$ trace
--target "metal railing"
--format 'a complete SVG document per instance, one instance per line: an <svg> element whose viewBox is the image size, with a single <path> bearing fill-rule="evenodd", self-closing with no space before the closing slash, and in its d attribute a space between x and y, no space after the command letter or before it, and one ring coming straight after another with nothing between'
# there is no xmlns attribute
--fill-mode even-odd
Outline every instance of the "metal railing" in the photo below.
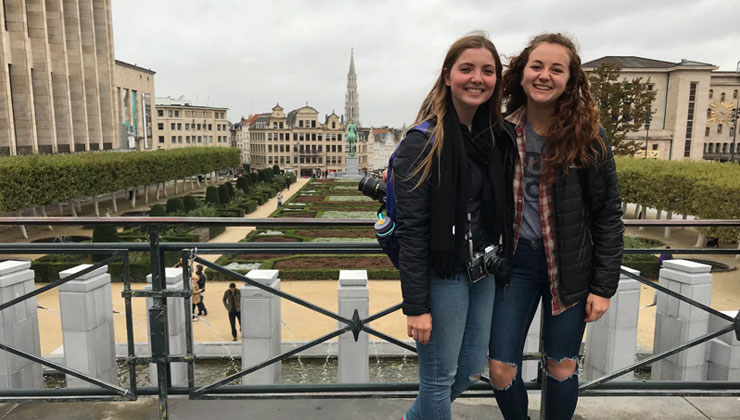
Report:
<svg viewBox="0 0 740 420"><path fill-rule="evenodd" d="M141 395L159 395L161 419L167 419L167 400L169 395L187 395L192 399L267 398L351 398L414 397L418 391L418 383L406 383L262 385L226 385L232 381L318 345L347 332L352 332L356 340L362 331L413 352L415 348L366 325L400 309L398 304L362 319L355 313L351 320L302 299L252 280L245 276L201 258L201 254L253 253L288 254L364 254L383 253L375 243L221 243L159 242L159 231L164 226L173 225L196 226L243 226L266 227L293 226L308 227L345 226L362 226L370 228L372 222L363 220L288 219L178 218L119 217L99 218L34 217L0 218L0 225L25 225L146 226L149 233L149 243L0 243L0 255L53 253L72 254L108 254L112 256L81 271L0 305L0 311L75 279L111 262L122 261L128 355L125 360L129 368L130 386L125 388L96 379L84 373L0 343L0 349L75 377L97 386L91 389L0 390L0 401L134 401ZM164 252L180 252L184 261L191 260L234 279L266 291L335 320L344 325L330 333L208 385L196 387L194 377L196 355L193 350L192 324L186 321L186 354L170 354L167 332L167 297L183 297L186 313L190 311L190 282L184 281L182 289L168 289L165 279ZM628 277L703 310L728 322L726 327L697 338L592 381L581 384L580 394L586 396L607 396L682 395L721 396L740 395L740 382L716 381L645 381L615 382L616 378L732 331L740 338L740 316L733 318L639 276L623 271ZM151 356L138 356L134 349L132 298L152 298L152 305L149 309L149 337ZM152 285L151 290L132 290L129 266L129 252L150 252ZM626 220L626 226L679 227L695 226L710 227L740 227L740 220L669 221L664 220ZM136 383L136 364L156 364L158 382L156 387L139 387ZM187 363L188 387L172 386L169 365L174 362ZM737 255L740 251L731 249L671 249L672 254L714 254ZM492 392L486 377L465 394L472 397L490 397ZM663 249L625 249L626 254L657 254ZM543 375L541 371L538 381L525 384L528 389L541 389ZM540 353L524 355L527 360L540 360ZM189 278L189 264L183 264L183 278Z"/></svg>

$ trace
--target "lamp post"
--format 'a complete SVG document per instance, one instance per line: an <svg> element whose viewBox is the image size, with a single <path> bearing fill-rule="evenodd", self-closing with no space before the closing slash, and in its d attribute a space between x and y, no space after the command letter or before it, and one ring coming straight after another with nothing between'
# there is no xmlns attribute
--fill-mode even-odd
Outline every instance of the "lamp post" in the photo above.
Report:
<svg viewBox="0 0 740 420"><path fill-rule="evenodd" d="M648 147L648 141L650 124L652 119L652 115L648 115L647 121L645 125L646 132L645 143L645 149L644 158L647 159Z"/></svg>
<svg viewBox="0 0 740 420"><path fill-rule="evenodd" d="M734 164L734 159L736 147L737 129L737 121L740 116L740 95L737 96L736 101L735 107L732 112L733 130L733 140L731 150L730 162ZM740 76L740 61L737 62L736 73Z"/></svg>

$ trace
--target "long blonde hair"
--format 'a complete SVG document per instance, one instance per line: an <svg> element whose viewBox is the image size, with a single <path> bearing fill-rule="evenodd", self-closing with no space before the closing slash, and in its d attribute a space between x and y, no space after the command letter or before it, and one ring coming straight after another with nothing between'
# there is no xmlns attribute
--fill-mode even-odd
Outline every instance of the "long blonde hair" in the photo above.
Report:
<svg viewBox="0 0 740 420"><path fill-rule="evenodd" d="M451 45L445 57L440 74L433 87L424 100L412 127L417 126L425 122L435 120L435 126L433 132L434 140L430 152L411 173L411 177L421 174L417 187L431 176L432 166L436 160L438 176L437 183L441 181L441 175L439 170L440 160L444 142L444 118L449 110L447 105L451 92L449 87L445 84L445 79L458 59L464 51L471 49L484 48L490 51L495 61L496 83L492 96L483 106L490 106L489 128L492 132L500 130L503 126L503 121L501 113L502 95L501 81L502 68L501 61L495 46L483 32L473 32L458 40Z"/></svg>

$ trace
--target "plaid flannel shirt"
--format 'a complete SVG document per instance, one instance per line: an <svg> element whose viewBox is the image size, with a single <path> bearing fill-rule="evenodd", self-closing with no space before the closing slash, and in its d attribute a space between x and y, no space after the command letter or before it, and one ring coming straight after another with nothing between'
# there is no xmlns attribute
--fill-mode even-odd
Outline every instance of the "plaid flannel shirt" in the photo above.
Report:
<svg viewBox="0 0 740 420"><path fill-rule="evenodd" d="M544 184L540 177L539 192L539 209L543 243L545 251L548 276L550 283L552 314L556 316L576 304L565 307L561 301L558 292L559 274L556 251L553 194L552 184ZM522 107L510 114L505 119L515 125L517 148L517 155L513 183L515 209L514 220L514 251L517 246L519 237L523 212L523 194L524 158L526 153L524 127L526 116L526 106Z"/></svg>

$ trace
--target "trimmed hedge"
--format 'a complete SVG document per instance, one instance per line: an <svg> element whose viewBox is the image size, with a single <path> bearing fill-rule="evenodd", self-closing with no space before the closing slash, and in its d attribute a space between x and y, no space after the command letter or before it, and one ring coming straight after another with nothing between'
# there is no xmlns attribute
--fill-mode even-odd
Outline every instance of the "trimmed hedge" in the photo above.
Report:
<svg viewBox="0 0 740 420"><path fill-rule="evenodd" d="M150 209L149 216L152 217L163 217L167 214L165 206L164 206L160 204L154 204Z"/></svg>
<svg viewBox="0 0 740 420"><path fill-rule="evenodd" d="M702 219L740 219L740 165L735 164L704 161L669 161L615 157L623 202L635 203L649 207L686 215L692 215ZM709 235L716 236L721 240L731 242L737 241L740 229L720 228L702 228L701 231Z"/></svg>
<svg viewBox="0 0 740 420"><path fill-rule="evenodd" d="M221 203L220 200L220 196L218 188L214 186L209 186L206 190L206 197L205 202L211 204L218 205Z"/></svg>
<svg viewBox="0 0 740 420"><path fill-rule="evenodd" d="M186 213L187 212L197 209L198 205L197 200L191 195L185 195L187 196L183 197L183 202Z"/></svg>
<svg viewBox="0 0 740 420"><path fill-rule="evenodd" d="M169 214L177 213L181 213L185 212L185 206L183 200L177 197L173 197L168 199L166 203L166 213Z"/></svg>
<svg viewBox="0 0 740 420"><path fill-rule="evenodd" d="M148 185L210 172L239 165L240 153L237 149L216 147L192 147L161 151L129 152L93 152L66 154L12 156L0 158L0 211L12 211L35 206L63 202L84 195L97 195L116 191L139 185Z"/></svg>

